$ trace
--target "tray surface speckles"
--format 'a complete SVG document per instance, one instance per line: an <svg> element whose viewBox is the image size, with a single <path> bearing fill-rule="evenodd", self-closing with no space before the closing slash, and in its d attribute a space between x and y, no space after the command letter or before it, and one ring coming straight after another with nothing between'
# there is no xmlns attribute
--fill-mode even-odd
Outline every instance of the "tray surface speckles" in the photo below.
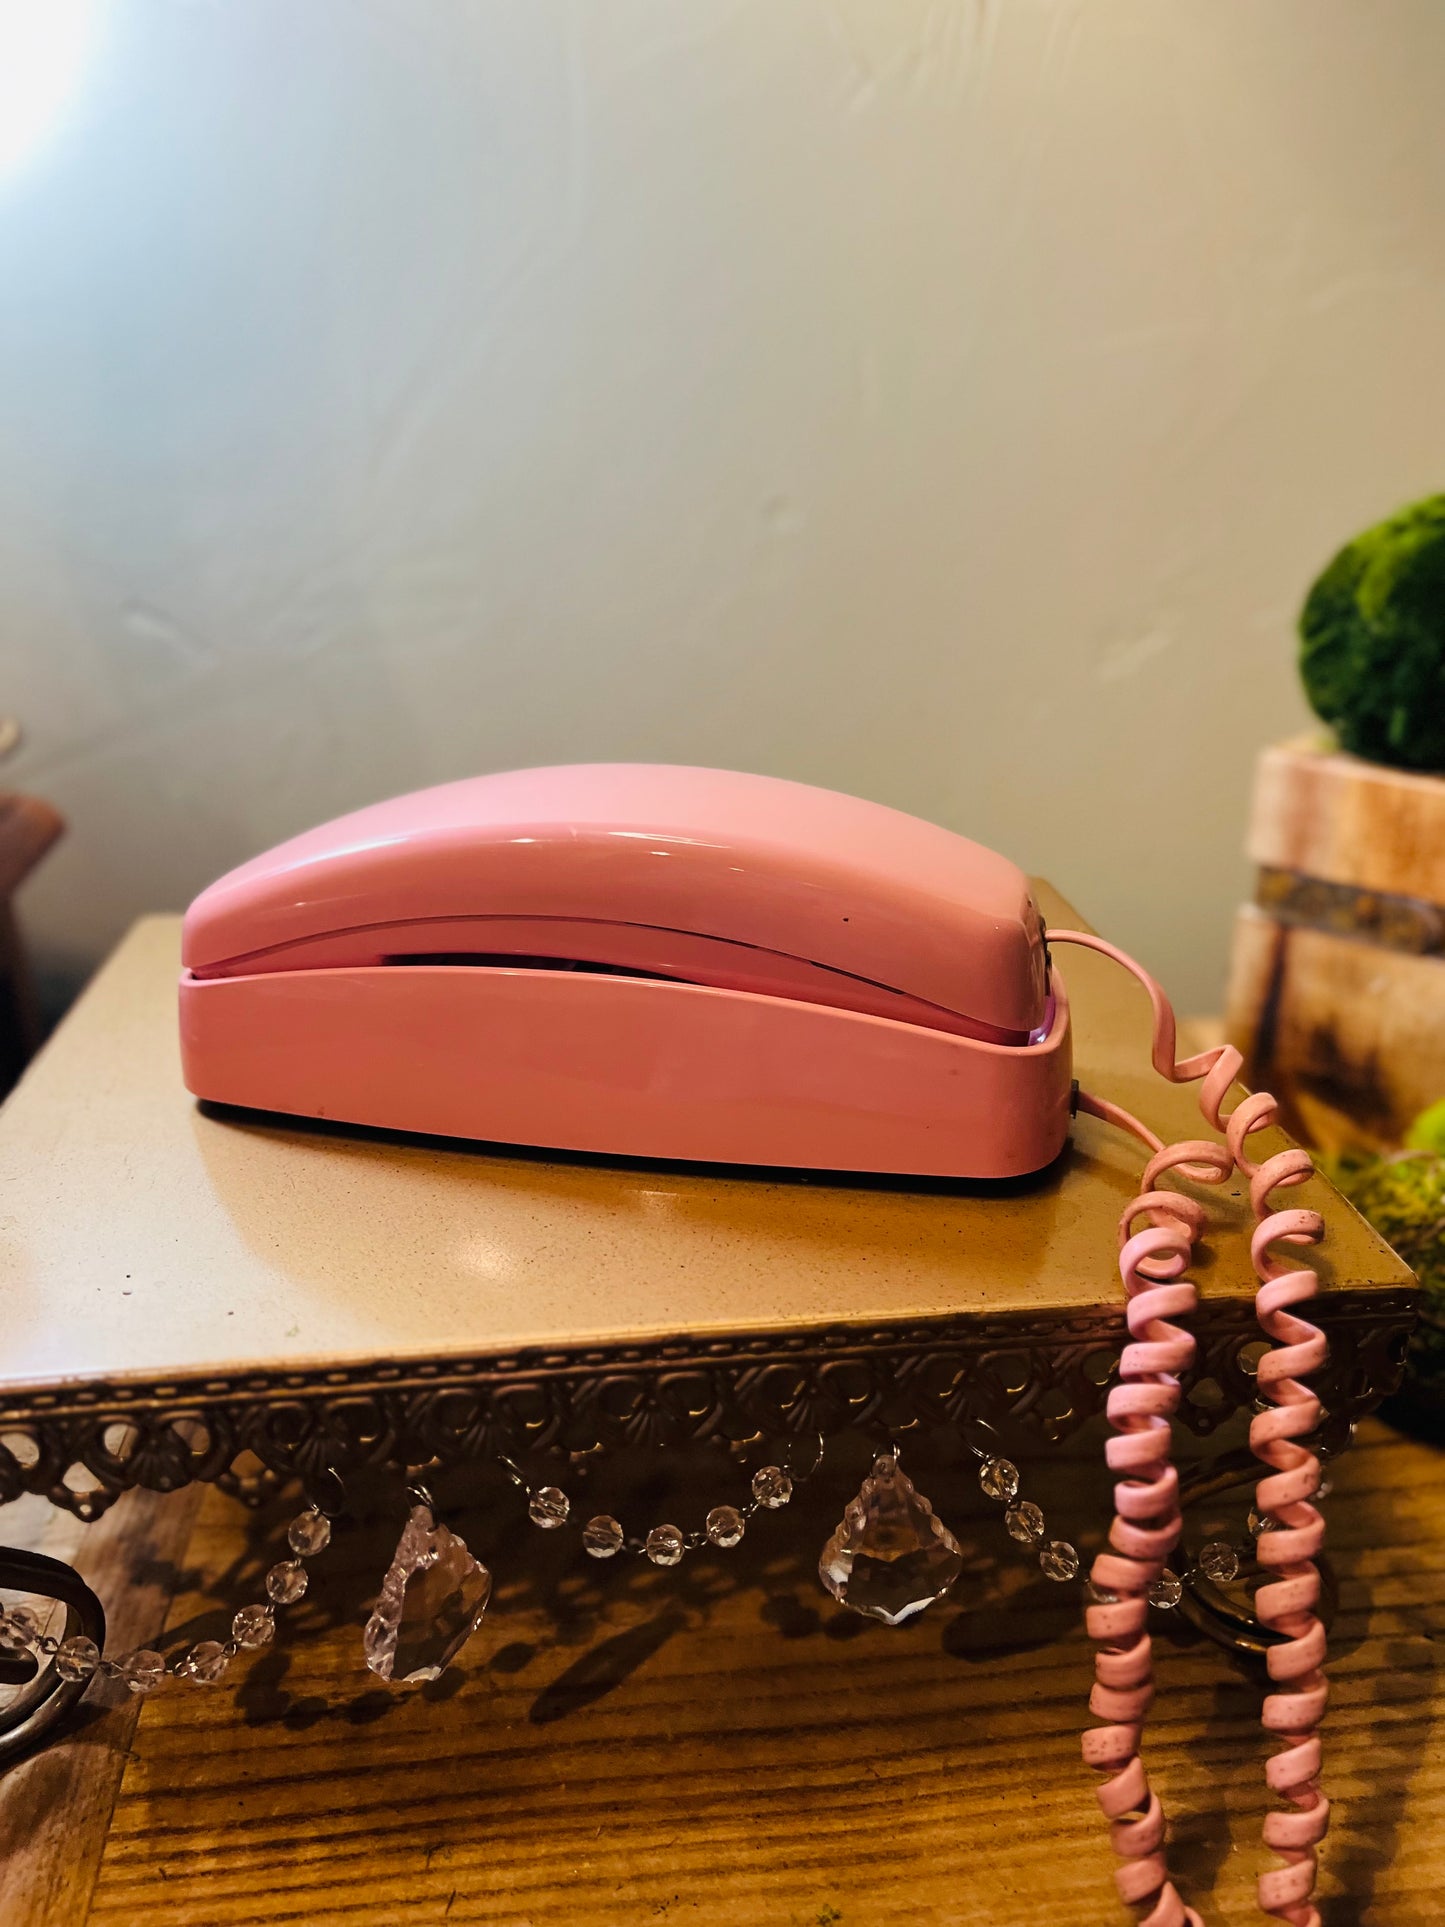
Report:
<svg viewBox="0 0 1445 1927"><path fill-rule="evenodd" d="M1055 1437L1098 1407L1122 1328L1113 1251L1117 1213L1136 1187L1139 1160L1130 1142L1084 1118L1064 1159L1037 1179L1005 1189L846 1182L550 1158L200 1111L180 1085L174 1025L179 918L155 917L132 929L0 1114L0 1496L36 1489L90 1517L126 1486L237 1479L232 1463L247 1450L275 1473L375 1460L408 1463L543 1446L875 1425L988 1407ZM1363 1221L1318 1179L1309 1187L1328 1217L1322 1321L1337 1334L1326 1402L1363 1410L1389 1387L1415 1299L1410 1274ZM1104 958L1072 950L1062 957L1075 1009L1077 1071L1084 1085L1134 1108L1167 1137L1199 1133L1192 1091L1167 1087L1147 1069L1144 999ZM1223 1391L1188 1407L1201 1430L1251 1395L1247 1348L1255 1336L1243 1196L1212 1197L1207 1254L1199 1266L1201 1368ZM1050 922L1076 921L1066 904L1041 886Z"/></svg>

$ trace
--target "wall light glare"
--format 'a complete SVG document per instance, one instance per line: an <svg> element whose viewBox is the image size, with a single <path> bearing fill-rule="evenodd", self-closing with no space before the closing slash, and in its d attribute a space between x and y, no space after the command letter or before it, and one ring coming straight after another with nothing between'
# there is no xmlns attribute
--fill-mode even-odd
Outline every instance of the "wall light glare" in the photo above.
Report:
<svg viewBox="0 0 1445 1927"><path fill-rule="evenodd" d="M0 186L37 155L60 127L78 95L97 48L108 0L0 0Z"/></svg>

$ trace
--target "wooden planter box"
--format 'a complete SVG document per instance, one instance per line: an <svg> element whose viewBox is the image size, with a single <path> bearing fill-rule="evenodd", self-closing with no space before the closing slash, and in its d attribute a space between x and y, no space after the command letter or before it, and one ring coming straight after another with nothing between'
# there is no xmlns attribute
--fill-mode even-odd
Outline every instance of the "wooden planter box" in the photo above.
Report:
<svg viewBox="0 0 1445 1927"><path fill-rule="evenodd" d="M1445 779L1377 766L1304 739L1264 750L1257 773L1247 850L1259 867L1255 901L1242 907L1236 923L1227 1011L1228 1034L1244 1053L1246 1082L1277 1093L1288 1129L1322 1149L1394 1149L1412 1118L1445 1094Z"/></svg>

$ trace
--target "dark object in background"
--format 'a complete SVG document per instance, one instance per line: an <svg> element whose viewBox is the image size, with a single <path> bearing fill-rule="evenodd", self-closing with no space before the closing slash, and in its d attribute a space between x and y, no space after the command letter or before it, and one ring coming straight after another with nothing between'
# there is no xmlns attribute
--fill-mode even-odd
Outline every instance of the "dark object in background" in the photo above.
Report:
<svg viewBox="0 0 1445 1927"><path fill-rule="evenodd" d="M40 1024L29 970L12 905L14 892L64 830L64 819L48 803L22 794L0 792L0 1097L11 1089L40 1041Z"/></svg>
<svg viewBox="0 0 1445 1927"><path fill-rule="evenodd" d="M90 1677L66 1678L57 1669L54 1658L15 1641L12 1616L6 1616L6 1638L0 1641L0 1683L22 1687L0 1710L0 1767L7 1766L65 1726L87 1689ZM58 1639L85 1638L103 1652L106 1633L106 1616L99 1598L74 1568L51 1557L24 1549L0 1547L0 1586L10 1592L53 1601L65 1608L65 1626Z"/></svg>

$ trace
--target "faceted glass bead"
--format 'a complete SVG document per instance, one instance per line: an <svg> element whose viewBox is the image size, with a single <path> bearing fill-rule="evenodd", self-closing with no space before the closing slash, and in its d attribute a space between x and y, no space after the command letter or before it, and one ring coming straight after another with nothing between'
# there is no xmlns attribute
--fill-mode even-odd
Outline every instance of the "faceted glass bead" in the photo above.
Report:
<svg viewBox="0 0 1445 1927"><path fill-rule="evenodd" d="M232 1637L241 1648L258 1649L271 1643L275 1634L275 1620L270 1608L260 1604L250 1604L237 1611L232 1620Z"/></svg>
<svg viewBox="0 0 1445 1927"><path fill-rule="evenodd" d="M435 1680L450 1665L480 1623L491 1595L492 1575L458 1535L436 1521L429 1505L413 1504L364 1632L363 1647L367 1666L382 1679L409 1684Z"/></svg>
<svg viewBox="0 0 1445 1927"><path fill-rule="evenodd" d="M1011 1503L1017 1495L1020 1479L1017 1467L1008 1459L994 1457L984 1461L979 1472L979 1484L985 1495L993 1500Z"/></svg>
<svg viewBox="0 0 1445 1927"><path fill-rule="evenodd" d="M1111 1605L1119 1602L1120 1595L1100 1586L1091 1578L1085 1581L1084 1592L1086 1603L1096 1605Z"/></svg>
<svg viewBox="0 0 1445 1927"><path fill-rule="evenodd" d="M331 1524L326 1515L312 1507L298 1516L289 1524L287 1536L291 1550L300 1557L314 1556L327 1547L331 1538Z"/></svg>
<svg viewBox="0 0 1445 1927"><path fill-rule="evenodd" d="M582 1531L582 1542L585 1550L595 1558L601 1559L613 1557L623 1546L625 1537L623 1527L617 1519L609 1515L597 1515L587 1522Z"/></svg>
<svg viewBox="0 0 1445 1927"><path fill-rule="evenodd" d="M570 1502L566 1494L556 1486L545 1486L532 1493L529 1502L529 1515L533 1523L545 1529L560 1527L566 1522L570 1509Z"/></svg>
<svg viewBox="0 0 1445 1927"><path fill-rule="evenodd" d="M1005 1526L1011 1536L1021 1544L1037 1544L1043 1539L1045 1531L1045 1520L1042 1510L1031 1501L1023 1501L1011 1507L1005 1514Z"/></svg>
<svg viewBox="0 0 1445 1927"><path fill-rule="evenodd" d="M309 1583L309 1577L304 1567L297 1560L275 1564L267 1573L265 1579L265 1588L269 1598L277 1604L288 1605L298 1602L305 1594Z"/></svg>
<svg viewBox="0 0 1445 1927"><path fill-rule="evenodd" d="M43 1634L43 1619L35 1608L24 1604L8 1609L0 1619L0 1636L8 1647L25 1652L35 1652L39 1647Z"/></svg>
<svg viewBox="0 0 1445 1927"><path fill-rule="evenodd" d="M69 1682L76 1682L87 1679L95 1672L100 1658L99 1650L94 1642L82 1635L66 1639L59 1647L55 1657L56 1670L62 1679Z"/></svg>
<svg viewBox="0 0 1445 1927"><path fill-rule="evenodd" d="M793 1481L789 1472L780 1466L764 1466L756 1472L751 1482L753 1495L760 1505L769 1509L776 1509L788 1504L793 1494Z"/></svg>
<svg viewBox="0 0 1445 1927"><path fill-rule="evenodd" d="M1039 1553L1039 1563L1042 1570L1049 1579L1060 1582L1066 1581L1076 1576L1080 1568L1079 1554L1071 1543L1060 1540L1052 1540L1045 1544Z"/></svg>
<svg viewBox="0 0 1445 1927"><path fill-rule="evenodd" d="M745 1530L745 1520L743 1514L736 1508L729 1505L721 1505L711 1509L707 1515L705 1526L707 1539L714 1545L721 1548L732 1548L742 1540Z"/></svg>
<svg viewBox="0 0 1445 1927"><path fill-rule="evenodd" d="M1201 1549L1197 1562L1200 1571L1210 1580L1217 1584L1228 1584L1237 1578L1239 1571L1239 1559L1234 1547L1225 1542L1210 1542Z"/></svg>
<svg viewBox="0 0 1445 1927"><path fill-rule="evenodd" d="M227 1670L230 1656L223 1644L214 1640L200 1642L190 1650L183 1661L180 1670L197 1683L207 1684L219 1682Z"/></svg>
<svg viewBox="0 0 1445 1927"><path fill-rule="evenodd" d="M146 1693L162 1682L166 1669L163 1656L155 1651L143 1649L122 1654L118 1662L119 1676L125 1681L131 1693Z"/></svg>
<svg viewBox="0 0 1445 1927"><path fill-rule="evenodd" d="M950 1590L963 1567L960 1545L933 1512L930 1502L916 1490L893 1456L880 1456L821 1554L818 1572L825 1588L845 1607L890 1625L899 1625Z"/></svg>
<svg viewBox="0 0 1445 1927"><path fill-rule="evenodd" d="M675 1566L682 1560L684 1549L684 1536L676 1526L669 1524L660 1524L648 1533L644 1548L647 1558L656 1565L667 1567Z"/></svg>
<svg viewBox="0 0 1445 1927"><path fill-rule="evenodd" d="M1158 1608L1171 1609L1178 1606L1183 1594L1183 1587L1179 1576L1166 1567L1158 1579L1148 1588L1147 1597L1150 1604Z"/></svg>

